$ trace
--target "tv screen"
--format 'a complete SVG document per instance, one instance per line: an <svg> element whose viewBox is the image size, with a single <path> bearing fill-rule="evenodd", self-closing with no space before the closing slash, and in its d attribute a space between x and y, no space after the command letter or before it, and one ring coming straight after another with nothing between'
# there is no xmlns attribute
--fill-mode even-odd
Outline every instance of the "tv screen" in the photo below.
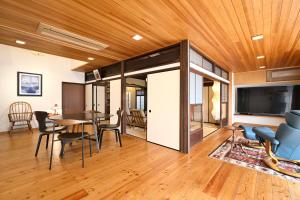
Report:
<svg viewBox="0 0 300 200"><path fill-rule="evenodd" d="M295 86L279 86L257 87L253 87L237 88L237 113L242 114L268 115L278 115L282 116L286 112L290 111L292 109L299 109L300 105L300 89L299 84Z"/></svg>

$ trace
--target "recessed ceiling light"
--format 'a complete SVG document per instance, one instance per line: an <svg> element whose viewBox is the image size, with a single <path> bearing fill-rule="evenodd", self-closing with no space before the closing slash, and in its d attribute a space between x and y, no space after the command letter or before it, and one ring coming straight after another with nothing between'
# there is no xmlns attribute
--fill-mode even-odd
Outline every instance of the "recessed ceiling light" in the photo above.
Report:
<svg viewBox="0 0 300 200"><path fill-rule="evenodd" d="M25 41L17 40L16 41L17 44L25 45L27 43Z"/></svg>
<svg viewBox="0 0 300 200"><path fill-rule="evenodd" d="M143 37L137 34L132 37L134 40L138 40L137 41L142 39Z"/></svg>
<svg viewBox="0 0 300 200"><path fill-rule="evenodd" d="M266 66L261 66L258 68L262 69L266 68Z"/></svg>
<svg viewBox="0 0 300 200"><path fill-rule="evenodd" d="M266 57L262 55L263 56L257 56L257 59L261 59Z"/></svg>
<svg viewBox="0 0 300 200"><path fill-rule="evenodd" d="M253 41L263 39L264 36L262 35L254 35L256 36L252 36L251 38Z"/></svg>
<svg viewBox="0 0 300 200"><path fill-rule="evenodd" d="M96 59L92 57L88 57L88 60L92 60L91 61Z"/></svg>

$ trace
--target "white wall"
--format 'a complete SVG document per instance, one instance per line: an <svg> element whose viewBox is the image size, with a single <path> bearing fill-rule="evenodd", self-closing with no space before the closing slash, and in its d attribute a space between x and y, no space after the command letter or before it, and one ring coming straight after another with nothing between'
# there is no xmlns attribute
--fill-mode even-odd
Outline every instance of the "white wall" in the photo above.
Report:
<svg viewBox="0 0 300 200"><path fill-rule="evenodd" d="M8 130L9 125L8 116L7 117L9 106L10 104L16 101L25 101L31 104L33 111L38 110L51 110L55 103L61 108L62 98L62 82L69 82L84 83L84 73L71 71L75 67L85 64L85 62L79 61L57 56L46 54L38 55L32 51L0 44L0 89L1 93L0 102L0 132ZM17 97L17 71L23 72L38 73L43 75L43 91L42 97ZM33 122L33 126L35 126L36 122Z"/></svg>

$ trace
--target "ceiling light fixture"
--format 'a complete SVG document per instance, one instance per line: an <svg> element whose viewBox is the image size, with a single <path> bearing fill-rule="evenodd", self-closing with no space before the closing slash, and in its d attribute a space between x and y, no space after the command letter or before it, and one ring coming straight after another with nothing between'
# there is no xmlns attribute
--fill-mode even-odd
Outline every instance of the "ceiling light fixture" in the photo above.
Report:
<svg viewBox="0 0 300 200"><path fill-rule="evenodd" d="M262 55L261 56L257 56L257 59L261 59L266 57Z"/></svg>
<svg viewBox="0 0 300 200"><path fill-rule="evenodd" d="M258 68L262 69L266 68L266 66L261 66Z"/></svg>
<svg viewBox="0 0 300 200"><path fill-rule="evenodd" d="M251 38L253 41L258 40L264 39L262 38L265 36L261 35L254 35L256 36L252 36Z"/></svg>
<svg viewBox="0 0 300 200"><path fill-rule="evenodd" d="M25 45L27 43L25 41L17 40L16 41L17 44Z"/></svg>
<svg viewBox="0 0 300 200"><path fill-rule="evenodd" d="M91 61L96 59L92 57L88 57L88 60L92 60Z"/></svg>
<svg viewBox="0 0 300 200"><path fill-rule="evenodd" d="M137 41L141 40L143 37L137 34L132 37L132 38Z"/></svg>

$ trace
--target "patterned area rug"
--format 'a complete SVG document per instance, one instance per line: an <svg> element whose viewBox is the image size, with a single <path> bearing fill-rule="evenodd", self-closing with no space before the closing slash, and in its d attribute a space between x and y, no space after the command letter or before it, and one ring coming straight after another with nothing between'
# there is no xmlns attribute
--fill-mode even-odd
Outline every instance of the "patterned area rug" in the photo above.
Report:
<svg viewBox="0 0 300 200"><path fill-rule="evenodd" d="M242 145L243 147L242 149L240 145L236 145L231 149L231 142L232 138L229 138L210 154L209 157L217 159L237 165L248 168L253 169L265 173L281 177L281 178L296 182L300 182L300 179L295 177L289 176L278 172L266 166L263 160L267 155L264 149L257 149L249 147ZM286 162L280 161L280 166L286 169L289 169L295 171L300 171L300 165L293 164ZM248 140L240 136L239 136L234 139L239 143L244 145Z"/></svg>

